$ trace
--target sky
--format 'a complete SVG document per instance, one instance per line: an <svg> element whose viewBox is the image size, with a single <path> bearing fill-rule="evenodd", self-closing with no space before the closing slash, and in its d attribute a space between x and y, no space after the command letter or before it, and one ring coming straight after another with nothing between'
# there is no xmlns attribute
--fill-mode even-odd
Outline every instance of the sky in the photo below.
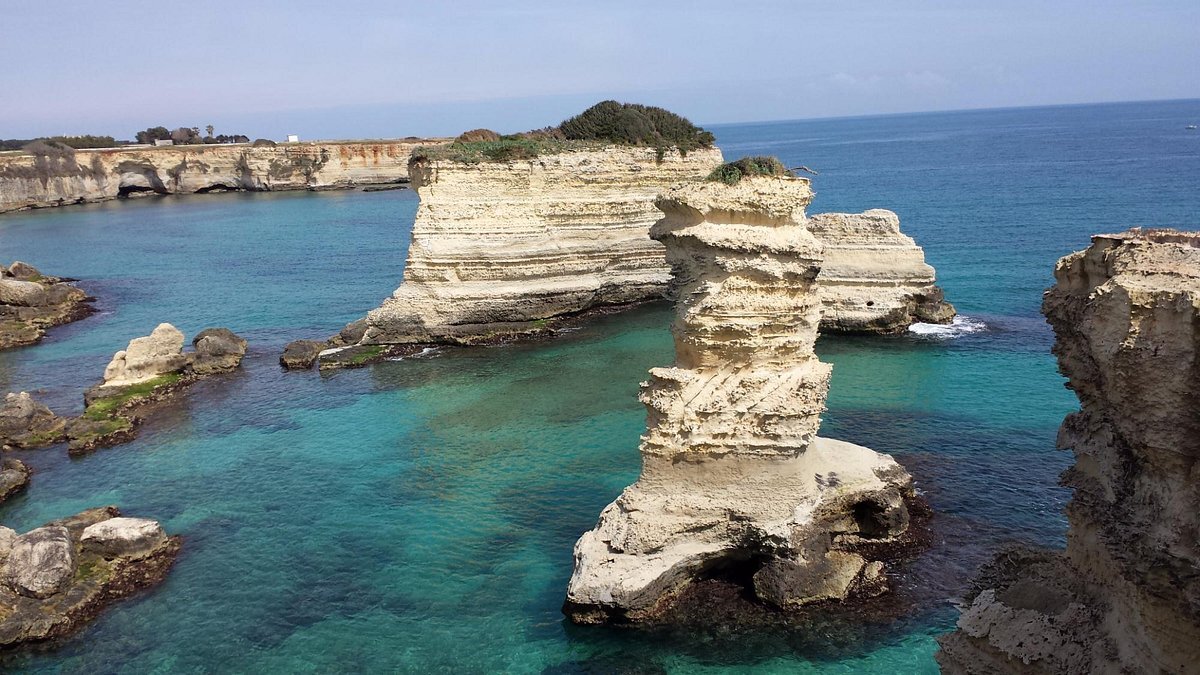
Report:
<svg viewBox="0 0 1200 675"><path fill-rule="evenodd" d="M1200 0L980 0L911 1L900 0L550 1L265 0L174 3L135 0L0 0L0 139L87 133L129 138L148 126L216 126L216 132L279 139L292 133L311 139L450 135L481 126L508 133L552 125L604 98L664 106L702 124L981 108L1200 97Z"/></svg>

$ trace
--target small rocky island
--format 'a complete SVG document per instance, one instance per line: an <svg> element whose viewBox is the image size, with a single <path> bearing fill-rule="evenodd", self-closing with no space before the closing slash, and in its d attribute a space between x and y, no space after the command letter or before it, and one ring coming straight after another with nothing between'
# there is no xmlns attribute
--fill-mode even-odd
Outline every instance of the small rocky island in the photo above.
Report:
<svg viewBox="0 0 1200 675"><path fill-rule="evenodd" d="M46 329L79 320L89 315L93 311L86 293L73 285L71 280L44 275L31 265L18 261L5 268L0 268L0 350L37 343L43 338Z"/></svg>
<svg viewBox="0 0 1200 675"><path fill-rule="evenodd" d="M246 352L248 342L224 327L202 330L192 341L193 351L184 352L184 334L170 324L162 323L148 336L132 339L125 350L117 352L105 370L103 381L85 392L85 412L78 418L61 418L26 392L8 394L0 411L0 445L7 449L32 449L68 441L71 453L80 453L132 440L146 407L207 376L237 369Z"/></svg>
<svg viewBox="0 0 1200 675"><path fill-rule="evenodd" d="M1005 551L983 570L954 633L941 637L937 658L944 673L1195 673L1200 666L1200 509L1197 487L1200 463L1200 234L1165 230L1133 230L1119 234L1094 236L1091 247L1060 259L1055 270L1056 284L1044 295L1043 310L1056 335L1055 355L1083 409L1063 420L1058 443L1075 454L1076 462L1061 478L1075 492L1067 510L1069 525L1065 552L1027 549Z"/></svg>
<svg viewBox="0 0 1200 675"><path fill-rule="evenodd" d="M640 478L601 513L598 526L578 540L564 611L576 624L657 622L692 583L724 572L746 580L758 600L783 609L885 593L888 586L884 571L890 548L905 548L914 491L911 476L891 457L860 446L816 436L832 370L813 353L822 306L818 283L823 247L807 228L804 210L813 197L808 181L784 175L749 175L732 184L701 182L678 187L656 202L665 215L650 233L665 245L676 291L675 365L653 369L639 396L649 412L641 447L643 466Z"/></svg>
<svg viewBox="0 0 1200 675"><path fill-rule="evenodd" d="M163 581L181 546L181 538L167 536L159 522L147 519L123 517L114 506L88 510L71 517L55 521L20 535L6 527L0 526L0 649L61 638L76 631L111 603Z"/></svg>

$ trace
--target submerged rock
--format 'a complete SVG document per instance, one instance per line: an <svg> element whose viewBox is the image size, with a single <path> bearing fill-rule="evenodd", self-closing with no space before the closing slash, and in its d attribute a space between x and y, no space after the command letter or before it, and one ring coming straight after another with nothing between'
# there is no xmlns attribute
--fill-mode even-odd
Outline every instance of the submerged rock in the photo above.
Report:
<svg viewBox="0 0 1200 675"><path fill-rule="evenodd" d="M77 630L109 604L138 590L160 583L174 561L181 544L179 537L167 537L156 521L134 518L120 518L118 509L108 507L89 510L75 516L50 523L19 536L11 530L0 527L0 648L64 637Z"/></svg>
<svg viewBox="0 0 1200 675"><path fill-rule="evenodd" d="M664 215L650 233L666 246L676 288L675 365L653 369L639 396L648 409L648 426L640 448L643 460L642 476L601 513L599 525L579 539L564 611L576 623L656 621L691 583L719 573L743 577L759 600L783 608L880 594L887 586L880 554L890 544L900 545L910 522L905 500L913 495L912 478L890 457L850 443L815 437L832 370L813 353L822 306L817 282L823 248L804 225L804 210L812 196L808 181L789 177L749 177L734 185L703 183L676 188L657 202Z"/></svg>
<svg viewBox="0 0 1200 675"><path fill-rule="evenodd" d="M1003 553L982 572L955 632L939 638L938 661L946 673L994 673L1199 672L1200 663L1200 498L1196 488L1200 463L1200 234L1165 230L1134 231L1094 237L1089 249L1061 258L1055 269L1056 284L1044 296L1043 310L1056 335L1054 353L1082 407L1064 420L1057 444L1073 451L1077 460L1061 480L1075 491L1067 510L1069 525L1066 551L1012 551Z"/></svg>

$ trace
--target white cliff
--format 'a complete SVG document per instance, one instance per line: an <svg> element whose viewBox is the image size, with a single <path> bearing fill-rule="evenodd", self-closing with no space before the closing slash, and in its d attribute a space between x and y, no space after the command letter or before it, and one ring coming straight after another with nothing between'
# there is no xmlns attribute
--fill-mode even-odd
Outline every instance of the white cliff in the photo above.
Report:
<svg viewBox="0 0 1200 675"><path fill-rule="evenodd" d="M647 236L658 215L653 199L674 184L701 179L723 160L715 147L688 152L666 151L660 162L654 148L610 146L602 149L563 152L525 160L469 163L441 160L414 160L410 178L421 199L414 227L402 284L382 306L370 313L364 344L480 341L502 333L517 333L536 328L539 321L599 307L660 298L669 278L662 247Z"/></svg>
<svg viewBox="0 0 1200 675"><path fill-rule="evenodd" d="M785 608L884 592L883 563L860 554L859 544L899 541L909 525L905 499L912 494L911 477L890 457L860 446L816 437L831 370L813 352L822 305L817 283L823 247L807 228L804 210L813 197L807 180L787 177L753 177L731 186L714 182L695 183L675 189L656 202L665 215L652 229L652 236L665 244L676 293L675 365L653 369L639 396L649 412L640 450L643 458L642 476L601 513L598 527L579 538L564 610L577 623L654 621L691 582L724 567L750 567L754 594L765 602Z"/></svg>
<svg viewBox="0 0 1200 675"><path fill-rule="evenodd" d="M406 181L409 156L422 140L399 141L344 141L280 144L274 146L234 145L192 145L63 151L53 155L33 155L23 152L0 153L0 214L6 211L93 202L146 193L180 194L233 190L260 191L339 188Z"/></svg>

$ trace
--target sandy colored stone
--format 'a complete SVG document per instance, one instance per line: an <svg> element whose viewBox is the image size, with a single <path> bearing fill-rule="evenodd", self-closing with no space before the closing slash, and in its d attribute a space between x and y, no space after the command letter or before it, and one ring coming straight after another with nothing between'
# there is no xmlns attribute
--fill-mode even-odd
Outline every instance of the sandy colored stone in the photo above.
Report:
<svg viewBox="0 0 1200 675"><path fill-rule="evenodd" d="M1200 669L1200 503L1196 489L1200 459L1200 234L1165 230L1134 231L1094 237L1089 249L1061 258L1055 270L1056 284L1044 294L1043 311L1056 333L1055 355L1082 407L1064 420L1057 443L1075 453L1075 465L1063 475L1063 483L1075 491L1067 510L1069 527L1065 554L1053 551L1000 555L974 584L981 589L961 616L957 631L940 638L939 662L947 673L1018 672L1045 673L1190 673Z"/></svg>
<svg viewBox="0 0 1200 675"><path fill-rule="evenodd" d="M161 525L156 521L143 518L115 517L88 526L81 533L81 543L84 550L96 553L109 559L121 556L137 558L147 555L160 547L166 540L166 535Z"/></svg>
<svg viewBox="0 0 1200 675"><path fill-rule="evenodd" d="M183 354L184 334L169 323L161 323L147 336L132 339L125 351L118 351L105 369L103 387L125 386L146 381L165 374L180 371L188 362L188 357Z"/></svg>
<svg viewBox="0 0 1200 675"><path fill-rule="evenodd" d="M579 538L564 611L577 623L653 620L677 592L713 566L749 564L760 600L786 607L850 597L858 587L877 589L881 568L843 545L860 539L889 540L902 534L909 524L905 497L912 493L911 478L893 459L858 445L816 437L831 371L813 352L822 306L817 282L823 246L805 227L804 209L813 196L807 180L781 177L756 177L729 186L719 183L695 183L674 189L656 203L664 214L650 234L665 244L676 296L675 365L652 369L639 397L648 409L648 425L640 447L643 463L641 477L602 512L597 527Z"/></svg>
<svg viewBox="0 0 1200 675"><path fill-rule="evenodd" d="M676 183L701 179L723 160L718 149L697 149L684 155L669 150L659 162L654 148L615 147L560 153L527 160L470 164L446 161L414 162L410 176L420 200L402 283L392 296L370 314L363 344L383 344L478 341L498 334L526 331L542 320L603 306L661 298L669 275L661 246L646 234L659 215L653 203L657 195Z"/></svg>
<svg viewBox="0 0 1200 675"><path fill-rule="evenodd" d="M249 145L208 145L75 150L73 158L53 161L53 170L43 177L35 167L35 157L24 153L0 155L0 212L13 210L109 200L134 190L134 194L183 194L219 190L262 191L339 188L391 182L407 179L407 164L413 148L431 141L409 140L368 141L279 144L274 147L253 147Z"/></svg>

